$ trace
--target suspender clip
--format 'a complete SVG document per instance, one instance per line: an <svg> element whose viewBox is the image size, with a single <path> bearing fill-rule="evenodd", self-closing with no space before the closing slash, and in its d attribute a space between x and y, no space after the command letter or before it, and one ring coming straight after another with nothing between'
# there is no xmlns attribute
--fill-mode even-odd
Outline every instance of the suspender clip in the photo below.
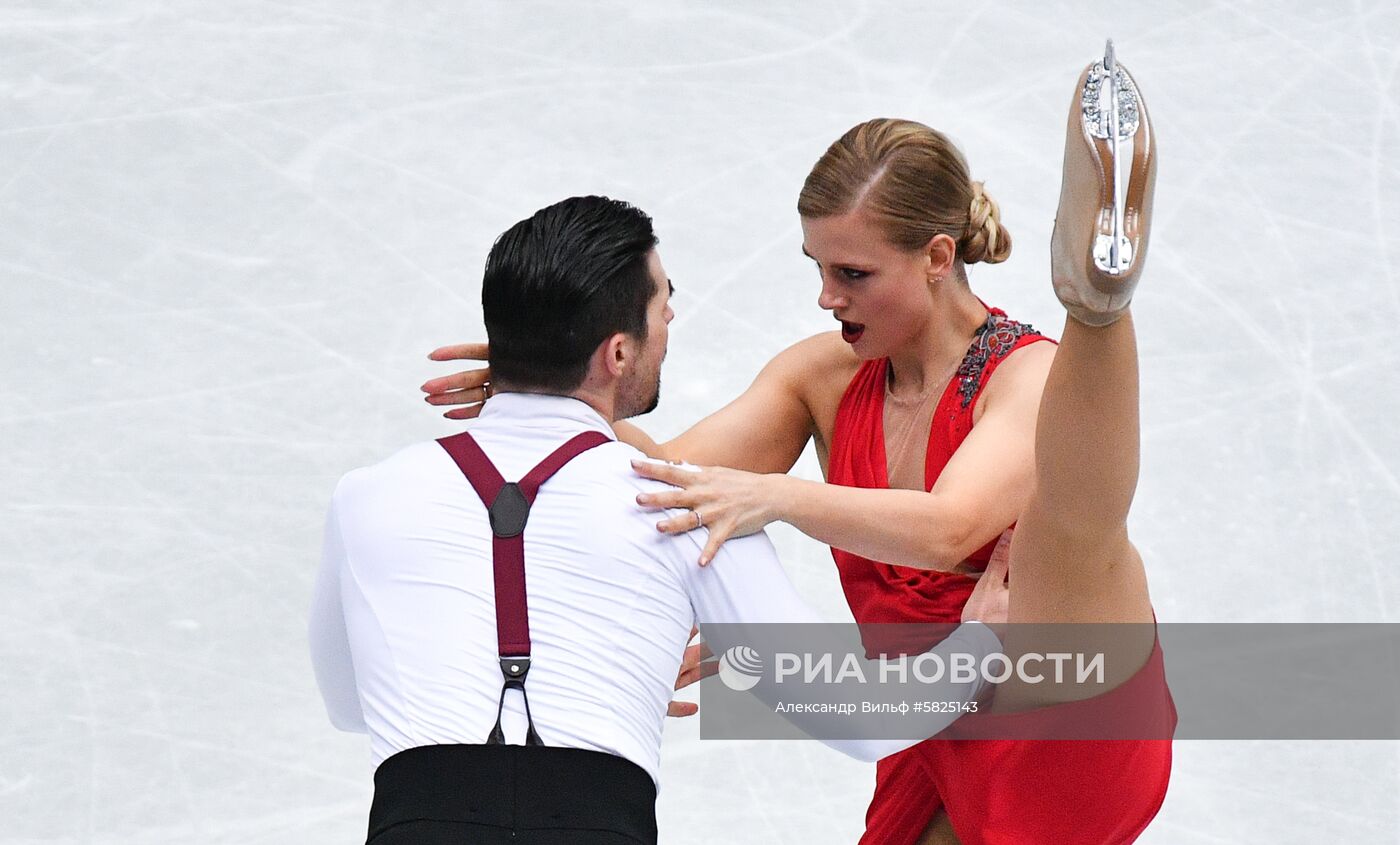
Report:
<svg viewBox="0 0 1400 845"><path fill-rule="evenodd" d="M525 679L530 668L531 660L529 656L503 657L499 658L504 680L498 705L497 720L486 741L486 745L497 745L506 744L502 723L505 696L508 690L514 688L521 692L526 714L527 723L526 746L542 746L543 742L539 736L534 725L525 685Z"/></svg>
<svg viewBox="0 0 1400 845"><path fill-rule="evenodd" d="M508 657L502 656L500 660L501 669L507 685L511 685L512 682L523 684L531 665L531 660L530 656Z"/></svg>

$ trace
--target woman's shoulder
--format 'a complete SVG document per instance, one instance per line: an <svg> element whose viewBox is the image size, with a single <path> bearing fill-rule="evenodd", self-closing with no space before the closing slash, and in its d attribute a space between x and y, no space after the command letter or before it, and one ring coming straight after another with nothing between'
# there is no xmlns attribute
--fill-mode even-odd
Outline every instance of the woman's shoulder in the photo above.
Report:
<svg viewBox="0 0 1400 845"><path fill-rule="evenodd" d="M795 343L778 354L769 365L778 374L805 391L815 389L825 393L835 389L839 395L860 368L862 361L842 338L839 330L816 334Z"/></svg>
<svg viewBox="0 0 1400 845"><path fill-rule="evenodd" d="M990 403L995 403L1014 398L1033 408L1038 408L1039 398L1046 382L1058 347L1051 339L1037 334L1035 338L1021 343L1006 353L987 377L978 402L978 411L983 410Z"/></svg>
<svg viewBox="0 0 1400 845"><path fill-rule="evenodd" d="M835 421L843 397L865 362L854 352L838 330L810 336L792 345L776 356L770 366L775 369L775 376L783 379L787 390L804 404L813 423L819 454L823 455L834 434Z"/></svg>
<svg viewBox="0 0 1400 845"><path fill-rule="evenodd" d="M839 331L829 331L812 335L789 346L775 357L774 361L783 361L792 367L845 366L853 369L859 367L861 360L852 350Z"/></svg>

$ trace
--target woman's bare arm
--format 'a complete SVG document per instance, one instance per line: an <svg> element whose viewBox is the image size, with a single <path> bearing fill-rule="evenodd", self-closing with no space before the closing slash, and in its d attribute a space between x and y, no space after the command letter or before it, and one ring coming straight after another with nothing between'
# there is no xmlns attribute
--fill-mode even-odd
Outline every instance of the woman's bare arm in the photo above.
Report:
<svg viewBox="0 0 1400 845"><path fill-rule="evenodd" d="M951 570L1014 523L1029 501L1034 480L1035 426L1041 395L1054 353L1053 345L1041 342L1020 351L995 371L996 396L988 395L982 416L953 456L930 492L899 490L868 490L783 479L773 497L781 506L780 518L822 542L880 562L924 568Z"/></svg>
<svg viewBox="0 0 1400 845"><path fill-rule="evenodd" d="M646 495L645 506L690 508L702 512L711 537L701 559L707 562L724 539L753 532L772 521L786 521L820 542L884 563L942 570L951 570L1014 523L1029 499L1034 476L1034 425L1044 384L1055 351L1051 344L1036 344L1018 351L998 368L983 398L983 414L929 492L857 488L814 482L778 474L754 475L713 468L694 473L667 467L639 467L642 474L686 488ZM685 516L663 520L658 526L671 534L696 527Z"/></svg>
<svg viewBox="0 0 1400 845"><path fill-rule="evenodd" d="M785 473L792 468L818 427L809 406L809 394L829 380L833 347L829 333L804 340L779 353L760 372L748 389L725 407L703 419L675 438L658 444L637 427L625 422L614 426L620 438L656 459L727 467L761 473Z"/></svg>

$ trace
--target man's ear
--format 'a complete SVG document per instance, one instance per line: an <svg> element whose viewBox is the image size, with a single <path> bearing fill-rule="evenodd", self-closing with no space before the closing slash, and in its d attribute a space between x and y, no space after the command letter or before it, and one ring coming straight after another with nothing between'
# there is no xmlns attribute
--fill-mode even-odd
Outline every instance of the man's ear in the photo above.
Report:
<svg viewBox="0 0 1400 845"><path fill-rule="evenodd" d="M629 338L623 333L618 332L606 339L600 346L600 353L602 357L602 363L609 375L615 378L620 378L633 363L633 349Z"/></svg>

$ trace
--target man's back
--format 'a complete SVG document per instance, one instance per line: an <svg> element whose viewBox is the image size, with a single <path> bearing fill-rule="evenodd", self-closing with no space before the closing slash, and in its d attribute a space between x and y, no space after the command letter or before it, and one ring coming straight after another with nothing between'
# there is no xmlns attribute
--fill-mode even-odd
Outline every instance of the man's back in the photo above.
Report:
<svg viewBox="0 0 1400 845"><path fill-rule="evenodd" d="M338 727L369 730L375 764L398 751L427 744L482 744L493 725L501 687L492 574L492 536L484 506L446 452L435 441L412 445L379 464L351 472L338 484L328 521L323 580L337 573L355 687L328 701ZM694 541L662 535L653 528L656 517L635 507L635 494L658 486L631 473L629 461L641 453L615 441L592 449L569 462L541 488L524 534L529 619L534 659L527 686L536 727L547 745L603 751L633 760L655 778L662 723L694 617L688 584L700 548ZM583 430L612 431L599 415L577 399L527 394L498 395L467 428L507 481L517 480L559 445ZM509 693L503 723L508 742L521 742L526 722L520 695ZM325 657L337 651L336 644L320 644L317 671L330 673ZM333 592L335 585L322 583L317 592Z"/></svg>

